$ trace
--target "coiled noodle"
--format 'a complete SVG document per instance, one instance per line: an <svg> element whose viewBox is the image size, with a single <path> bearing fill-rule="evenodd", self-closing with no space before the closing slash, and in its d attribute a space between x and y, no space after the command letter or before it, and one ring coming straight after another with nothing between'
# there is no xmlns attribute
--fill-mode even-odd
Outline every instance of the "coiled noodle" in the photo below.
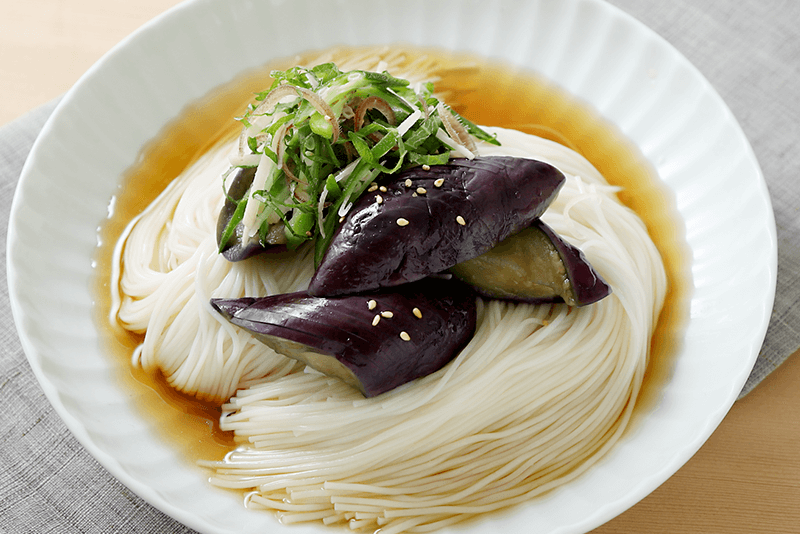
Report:
<svg viewBox="0 0 800 534"><path fill-rule="evenodd" d="M132 361L148 370L160 370L174 388L224 405L220 428L233 432L240 446L221 461L201 461L212 473L212 484L247 491L246 505L276 511L284 523L308 521L347 525L356 531L389 533L429 531L531 499L580 475L619 440L630 418L646 368L650 341L666 292L666 279L661 259L640 218L616 199L616 192L582 156L560 144L514 131L495 128L502 147L478 146L481 155L503 154L540 159L555 165L567 175L566 184L543 218L555 231L580 248L614 290L609 297L587 308L480 301L477 334L459 356L439 372L375 398L365 399L349 387L275 353L215 314L208 303L211 297L256 296L302 289L312 275L311 251L262 256L231 264L216 252L215 223L224 198L220 180L234 147L226 144L211 151L180 176L128 227L116 250L119 284L115 314L127 330L146 334Z"/></svg>

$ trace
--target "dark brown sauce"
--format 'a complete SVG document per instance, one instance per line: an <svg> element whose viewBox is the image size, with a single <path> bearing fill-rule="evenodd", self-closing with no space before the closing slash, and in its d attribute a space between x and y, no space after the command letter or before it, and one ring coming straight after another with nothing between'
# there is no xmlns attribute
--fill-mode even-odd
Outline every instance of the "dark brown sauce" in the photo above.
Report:
<svg viewBox="0 0 800 534"><path fill-rule="evenodd" d="M669 281L668 295L652 341L652 352L645 380L633 418L647 413L658 401L663 384L669 379L688 313L689 263L680 221L672 198L642 156L614 127L605 122L587 106L546 81L527 72L474 57L404 47L408 60L424 55L436 61L436 89L457 110L475 123L516 129L545 137L574 148L593 163L610 183L626 188L619 197L642 217L665 262ZM110 307L109 284L113 247L130 219L143 210L172 180L214 144L237 135L240 125L232 118L241 115L254 94L270 85L269 70L304 63L311 55L279 61L239 77L184 109L145 147L120 182L112 204L113 212L100 228L95 287L97 318L105 349L119 365L120 386L137 398L136 405L165 439L184 451L186 461L192 463L199 459L219 459L234 446L232 436L218 429L219 408L175 392L162 376L150 376L130 365L130 355L140 339L108 320ZM346 57L346 49L332 55Z"/></svg>

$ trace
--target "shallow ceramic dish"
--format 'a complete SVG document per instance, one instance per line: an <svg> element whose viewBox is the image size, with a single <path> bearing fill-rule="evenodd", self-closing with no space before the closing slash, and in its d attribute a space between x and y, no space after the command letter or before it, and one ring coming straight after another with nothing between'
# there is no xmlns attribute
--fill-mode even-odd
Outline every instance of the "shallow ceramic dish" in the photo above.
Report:
<svg viewBox="0 0 800 534"><path fill-rule="evenodd" d="M526 506L453 530L473 534L490 532L573 533L588 531L625 510L661 484L695 453L724 417L748 376L762 342L773 303L777 258L774 220L766 187L749 145L727 107L700 74L667 43L627 15L599 0L519 0L499 1L415 0L297 1L197 0L171 10L126 39L86 74L60 104L37 141L22 174L13 204L8 239L8 278L13 311L24 349L45 393L73 433L102 465L145 500L187 525L205 533L286 532L271 515L244 510L238 496L207 486L204 473L183 460L133 407L129 395L113 386L111 363L100 347L92 312L91 278L97 228L122 173L134 162L140 148L186 104L243 71L279 57L335 45L361 45L400 42L469 52L502 60L540 74L592 106L638 147L674 195L691 254L692 294L683 348L659 401L634 432L586 476ZM294 534L320 533L321 527L293 527Z"/></svg>

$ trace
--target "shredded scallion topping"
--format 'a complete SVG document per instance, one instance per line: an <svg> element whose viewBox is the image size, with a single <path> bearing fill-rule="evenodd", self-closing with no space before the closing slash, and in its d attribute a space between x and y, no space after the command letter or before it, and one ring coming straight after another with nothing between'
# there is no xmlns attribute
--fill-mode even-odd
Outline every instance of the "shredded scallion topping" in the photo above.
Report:
<svg viewBox="0 0 800 534"><path fill-rule="evenodd" d="M244 225L243 240L259 239L263 242L276 225L283 225L287 246L292 249L311 239L316 241L315 259L320 260L341 218L358 198L381 173L391 174L415 165L437 165L447 163L453 152L463 155L473 154L452 133L454 116L465 135L496 144L496 139L439 102L433 95L432 83L413 84L389 74L358 70L342 72L331 62L308 69L300 67L270 73L275 81L269 89L257 95L240 121L243 125L235 167L257 167L255 178L249 191L240 201L219 245L222 250L238 224ZM445 125L439 112L448 113Z"/></svg>

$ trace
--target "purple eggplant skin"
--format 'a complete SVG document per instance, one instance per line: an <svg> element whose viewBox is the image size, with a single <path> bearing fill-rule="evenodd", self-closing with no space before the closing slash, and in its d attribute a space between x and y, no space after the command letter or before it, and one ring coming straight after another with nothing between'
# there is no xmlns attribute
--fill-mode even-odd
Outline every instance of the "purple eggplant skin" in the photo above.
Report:
<svg viewBox="0 0 800 534"><path fill-rule="evenodd" d="M233 178L228 190L225 202L218 217L216 233L217 243L219 247L224 232L232 218L236 210L238 202L246 195L255 177L256 167L239 167L233 173ZM241 261L264 252L282 252L287 250L287 246L280 244L272 244L266 243L259 239L251 239L247 245L242 245L243 224L238 223L233 234L225 245L221 248L221 252L226 259L231 262Z"/></svg>
<svg viewBox="0 0 800 534"><path fill-rule="evenodd" d="M309 285L309 295L332 296L394 286L414 281L445 270L456 264L484 253L508 236L526 227L544 212L565 182L565 176L553 166L536 160L510 157L479 157L472 160L456 159L445 165L417 167L378 179L381 189L363 194L356 202L336 231Z"/></svg>
<svg viewBox="0 0 800 534"><path fill-rule="evenodd" d="M611 293L611 288L589 262L581 250L567 242L543 221L537 220L529 227L507 238L491 250L480 256L458 264L450 269L455 276L474 287L481 296L499 299L532 303L565 302L572 306L585 306L599 301Z"/></svg>
<svg viewBox="0 0 800 534"><path fill-rule="evenodd" d="M281 354L297 359L326 374L343 380L369 397L380 395L412 380L426 376L440 369L462 350L474 334L476 326L476 294L470 287L456 280L427 278L423 280L391 289L332 298L311 296L305 291L259 298L211 299L211 305L223 316Z"/></svg>
<svg viewBox="0 0 800 534"><path fill-rule="evenodd" d="M564 263L567 278L574 294L574 306L583 306L595 303L611 294L611 288L598 272L591 265L581 250L567 242L546 224L541 221L536 221L536 225L548 236L555 247Z"/></svg>

